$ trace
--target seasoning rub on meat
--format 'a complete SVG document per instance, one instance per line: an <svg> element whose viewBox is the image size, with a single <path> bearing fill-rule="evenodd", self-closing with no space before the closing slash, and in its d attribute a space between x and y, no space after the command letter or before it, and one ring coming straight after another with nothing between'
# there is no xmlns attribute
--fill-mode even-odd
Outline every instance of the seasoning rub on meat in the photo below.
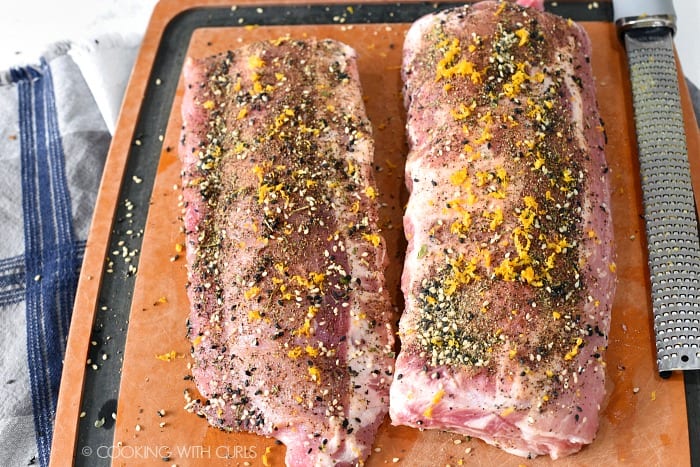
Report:
<svg viewBox="0 0 700 467"><path fill-rule="evenodd" d="M390 413L393 424L448 430L476 437L520 456L550 455L553 459L576 452L594 440L605 390L605 354L615 280L607 169L604 154L604 134L595 101L594 84L589 61L591 46L585 30L571 21L512 3L488 1L426 16L414 23L405 38L403 71L410 152L406 164L406 182L411 193L403 222L408 241L402 285L407 306L398 326L401 347L391 388Z"/></svg>
<svg viewBox="0 0 700 467"><path fill-rule="evenodd" d="M189 286L191 309L188 330L193 359L192 374L202 398L192 399L187 408L206 417L211 425L226 430L251 432L280 439L287 447L286 461L289 466L354 465L368 455L377 429L388 409L388 392L393 372L392 305L384 284L386 245L378 227L377 196L372 171L374 145L361 94L354 50L333 40L280 40L255 43L227 53L200 60L187 59L184 70L185 90L182 111L184 123L181 148Z"/></svg>

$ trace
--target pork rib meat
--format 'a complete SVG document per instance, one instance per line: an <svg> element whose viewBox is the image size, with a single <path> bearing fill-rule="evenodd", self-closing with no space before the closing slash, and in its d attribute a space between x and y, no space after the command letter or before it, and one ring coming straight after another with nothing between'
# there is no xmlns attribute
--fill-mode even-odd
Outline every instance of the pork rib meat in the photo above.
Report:
<svg viewBox="0 0 700 467"><path fill-rule="evenodd" d="M405 37L403 71L409 151L406 166L406 182L411 193L403 221L408 243L402 280L406 308L398 326L401 345L390 395L390 414L393 424L448 430L473 436L520 456L550 455L553 459L573 453L594 440L605 391L605 354L615 282L607 168L604 153L604 134L595 99L595 88L589 60L592 45L581 26L548 13L506 2L487 1L428 15L414 23Z"/></svg>
<svg viewBox="0 0 700 467"><path fill-rule="evenodd" d="M286 461L289 466L355 465L367 456L377 429L388 409L388 392L393 370L392 305L384 284L386 245L378 227L377 191L372 172L374 144L361 93L354 50L333 40L279 40L254 43L230 52L203 59L187 59L184 69L185 91L182 108L184 127L180 148L188 264L188 294L191 304L188 335L192 345L192 374L201 395L188 402L189 409L206 417L211 425L226 430L251 432L280 439L287 447Z"/></svg>

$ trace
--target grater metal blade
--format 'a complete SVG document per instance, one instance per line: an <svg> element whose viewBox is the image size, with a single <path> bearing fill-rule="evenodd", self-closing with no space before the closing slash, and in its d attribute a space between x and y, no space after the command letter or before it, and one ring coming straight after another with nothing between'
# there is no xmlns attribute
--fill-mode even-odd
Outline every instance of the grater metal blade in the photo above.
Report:
<svg viewBox="0 0 700 467"><path fill-rule="evenodd" d="M650 27L623 32L632 86L633 101L640 167L649 262L658 370L663 376L674 370L700 370L700 239L689 166L671 31L668 27Z"/></svg>

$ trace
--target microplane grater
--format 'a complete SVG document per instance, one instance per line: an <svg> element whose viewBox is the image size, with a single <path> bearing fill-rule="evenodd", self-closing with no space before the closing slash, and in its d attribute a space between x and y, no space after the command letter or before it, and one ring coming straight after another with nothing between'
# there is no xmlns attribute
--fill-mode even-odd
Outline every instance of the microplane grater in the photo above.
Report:
<svg viewBox="0 0 700 467"><path fill-rule="evenodd" d="M675 31L675 16L666 14L650 14L637 10L639 16L622 16L616 22L623 38L628 57L640 167L647 244L658 370L664 376L675 370L700 370L700 238L690 172L672 38ZM652 4L668 7L668 2L660 1Z"/></svg>

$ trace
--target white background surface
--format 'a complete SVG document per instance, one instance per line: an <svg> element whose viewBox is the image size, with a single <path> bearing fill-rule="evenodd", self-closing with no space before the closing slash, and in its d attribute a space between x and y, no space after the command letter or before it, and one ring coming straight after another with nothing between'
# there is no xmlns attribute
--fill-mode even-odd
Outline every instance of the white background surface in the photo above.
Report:
<svg viewBox="0 0 700 467"><path fill-rule="evenodd" d="M69 39L76 40L84 39L89 40L105 32L117 32L125 34L143 33L147 27L148 19L157 0L5 0L2 6L3 12L0 16L0 71L16 65L35 62L45 47L52 42ZM678 31L675 40L684 73L700 88L700 45L697 44L700 33L700 0L673 0L678 19Z"/></svg>

